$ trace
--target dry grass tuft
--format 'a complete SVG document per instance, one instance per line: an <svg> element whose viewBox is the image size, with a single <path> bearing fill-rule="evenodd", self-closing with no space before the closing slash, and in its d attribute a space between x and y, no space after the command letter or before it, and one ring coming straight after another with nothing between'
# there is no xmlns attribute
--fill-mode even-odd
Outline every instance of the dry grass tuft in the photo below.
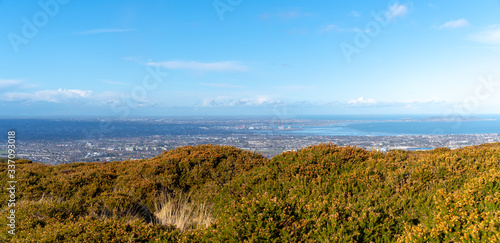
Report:
<svg viewBox="0 0 500 243"><path fill-rule="evenodd" d="M181 231L192 229L199 227L207 227L215 221L212 211L212 207L205 203L199 204L195 202L190 202L190 195L180 194L176 196L167 195L163 194L160 198L160 202L155 202L155 215L157 219L157 223L164 225L173 225Z"/></svg>

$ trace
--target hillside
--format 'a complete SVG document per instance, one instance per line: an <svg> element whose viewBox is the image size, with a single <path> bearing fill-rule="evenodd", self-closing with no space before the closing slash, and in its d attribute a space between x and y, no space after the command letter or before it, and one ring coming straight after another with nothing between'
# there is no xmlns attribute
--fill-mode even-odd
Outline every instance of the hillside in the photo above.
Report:
<svg viewBox="0 0 500 243"><path fill-rule="evenodd" d="M383 153L352 147L339 147L332 144L322 144L276 156L270 160L259 155L232 147L205 145L183 147L168 151L150 160L95 163L75 163L53 166L23 161L16 161L16 235L12 238L7 232L6 221L10 208L6 205L10 195L7 186L2 186L0 213L3 227L0 242L87 242L91 241L112 242L147 242L156 240L178 242L250 241L293 242L303 241L334 242L371 242L480 241L489 242L500 241L500 142L453 150L443 148L425 152L392 151ZM7 185L7 165L4 161L0 166L0 184Z"/></svg>

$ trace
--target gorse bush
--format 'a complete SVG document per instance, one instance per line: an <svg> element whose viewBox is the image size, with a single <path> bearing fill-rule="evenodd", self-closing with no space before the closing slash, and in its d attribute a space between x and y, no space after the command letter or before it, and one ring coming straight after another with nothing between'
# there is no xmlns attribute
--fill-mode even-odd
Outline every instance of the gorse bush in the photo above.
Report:
<svg viewBox="0 0 500 243"><path fill-rule="evenodd" d="M391 151L382 153L349 146L339 147L332 144L322 144L291 152L286 152L269 160L259 155L232 147L205 145L184 147L168 151L150 160L96 163L76 163L53 166L24 162L16 165L17 180L16 237L1 233L0 241L62 242L71 241L134 242L164 241L177 242L243 242L247 241L284 242L307 242L311 241L330 242L467 242L471 241L488 242L500 241L500 143L453 150L440 149L424 152ZM0 216L5 220L9 209L6 204L1 205ZM0 195L0 200L5 202L10 194L4 188ZM0 172L6 174L7 165L0 162ZM3 177L1 182L5 185L7 179Z"/></svg>

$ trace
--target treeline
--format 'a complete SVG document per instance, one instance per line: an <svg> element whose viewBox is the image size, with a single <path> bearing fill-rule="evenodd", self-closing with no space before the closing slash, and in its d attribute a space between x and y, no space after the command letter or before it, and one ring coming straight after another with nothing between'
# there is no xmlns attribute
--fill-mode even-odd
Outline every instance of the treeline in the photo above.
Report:
<svg viewBox="0 0 500 243"><path fill-rule="evenodd" d="M16 195L16 236L0 233L0 242L64 242L68 241L135 242L163 241L178 242L256 241L285 242L313 241L326 242L381 242L474 241L494 242L500 240L500 143L451 150L443 148L425 152L409 152L397 150L381 153L350 146L340 147L330 144L322 144L291 152L286 152L269 160L260 155L232 147L207 145L189 146L174 149L148 160L95 163L75 163L53 166L36 163L23 162L16 165L17 190ZM1 206L1 218L6 219L10 209L5 202ZM0 195L0 201L7 202L10 193L4 189ZM0 173L7 176L7 165L0 162ZM7 185L7 177L2 176L0 183Z"/></svg>

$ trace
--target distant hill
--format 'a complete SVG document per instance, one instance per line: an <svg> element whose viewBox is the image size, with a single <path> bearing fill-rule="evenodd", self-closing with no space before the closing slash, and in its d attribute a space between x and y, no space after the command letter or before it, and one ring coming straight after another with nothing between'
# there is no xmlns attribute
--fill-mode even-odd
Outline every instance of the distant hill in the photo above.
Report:
<svg viewBox="0 0 500 243"><path fill-rule="evenodd" d="M328 242L381 242L474 241L491 242L500 241L500 142L453 150L442 148L424 152L412 152L397 150L382 153L349 146L341 147L331 144L322 144L291 152L287 152L269 159L254 153L227 146L200 145L183 147L168 151L150 160L92 163L75 163L53 166L25 161L16 161L16 236L7 235L6 219L10 214L7 202L11 195L7 188L7 170L11 169L4 160L0 161L1 200L0 212L3 227L0 240L4 242L113 242L146 242L158 240L169 242L240 242L244 241L283 242L311 241Z"/></svg>

